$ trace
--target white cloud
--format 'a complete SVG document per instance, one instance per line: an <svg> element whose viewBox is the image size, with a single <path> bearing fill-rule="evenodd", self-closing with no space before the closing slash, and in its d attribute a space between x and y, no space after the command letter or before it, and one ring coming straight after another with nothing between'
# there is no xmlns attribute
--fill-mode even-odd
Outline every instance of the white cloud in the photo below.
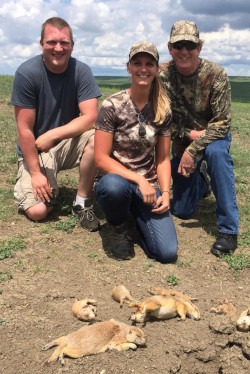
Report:
<svg viewBox="0 0 250 374"><path fill-rule="evenodd" d="M131 45L141 40L147 40L155 43L158 48L161 62L170 59L167 48L167 43L171 27L174 22L183 18L195 21L199 27L201 36L205 41L201 56L216 62L224 66L230 75L250 75L249 70L250 52L249 43L250 37L249 18L250 6L241 0L236 8L233 0L221 0L222 4L216 13L216 8L219 3L215 0L210 0L209 6L196 0L158 0L156 4L149 0L110 0L106 1L94 0L18 0L14 1L1 0L0 7L0 20L1 24L0 35L0 74L13 74L20 63L28 58L40 53L39 42L41 25L48 18L54 16L60 16L69 22L73 30L75 42L73 56L89 64L96 75L103 73L113 75L126 74L126 64ZM211 13L213 17L211 22Z"/></svg>

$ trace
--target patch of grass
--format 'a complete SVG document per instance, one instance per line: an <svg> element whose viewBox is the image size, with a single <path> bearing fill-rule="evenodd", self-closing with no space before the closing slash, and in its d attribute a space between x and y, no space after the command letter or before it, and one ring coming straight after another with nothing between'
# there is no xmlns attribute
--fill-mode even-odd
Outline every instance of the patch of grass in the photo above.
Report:
<svg viewBox="0 0 250 374"><path fill-rule="evenodd" d="M180 280L180 278L178 278L174 275L168 275L170 276L166 277L166 281L172 285L173 286L178 285L178 284Z"/></svg>
<svg viewBox="0 0 250 374"><path fill-rule="evenodd" d="M22 240L21 240L17 237L13 237L7 240L0 239L0 260L6 258L13 257L15 253L16 252L26 248L26 243Z"/></svg>
<svg viewBox="0 0 250 374"><path fill-rule="evenodd" d="M50 223L48 223L44 224L40 229L40 232L44 234L48 234L51 230L52 228Z"/></svg>
<svg viewBox="0 0 250 374"><path fill-rule="evenodd" d="M0 75L0 98L8 96L12 95L11 94L13 84L14 76L10 75Z"/></svg>
<svg viewBox="0 0 250 374"><path fill-rule="evenodd" d="M68 233L72 233L73 229L76 225L78 221L78 218L74 216L72 216L67 219L63 220L60 220L60 221L56 223L55 227L57 230L61 230L66 232Z"/></svg>
<svg viewBox="0 0 250 374"><path fill-rule="evenodd" d="M250 254L245 255L241 254L234 254L232 255L221 255L220 258L227 262L231 269L232 269L236 271L246 269L246 268L250 268Z"/></svg>
<svg viewBox="0 0 250 374"><path fill-rule="evenodd" d="M38 264L34 266L33 269L34 273L42 272L47 273L53 271L50 269L45 265L42 265Z"/></svg>
<svg viewBox="0 0 250 374"><path fill-rule="evenodd" d="M0 282L2 282L6 280L12 279L13 277L11 272L7 272L5 273L0 271Z"/></svg>
<svg viewBox="0 0 250 374"><path fill-rule="evenodd" d="M192 256L189 261L181 261L178 259L177 258L176 265L179 267L185 267L190 265L193 261L194 260Z"/></svg>
<svg viewBox="0 0 250 374"><path fill-rule="evenodd" d="M98 257L98 254L94 252L89 252L91 253L87 253L86 256L87 257L91 258L95 258Z"/></svg>
<svg viewBox="0 0 250 374"><path fill-rule="evenodd" d="M7 320L1 320L1 325L4 326L10 321Z"/></svg>
<svg viewBox="0 0 250 374"><path fill-rule="evenodd" d="M154 267L155 261L156 260L150 259L146 265L145 266L146 269L150 269L148 268Z"/></svg>
<svg viewBox="0 0 250 374"><path fill-rule="evenodd" d="M13 189L7 188L2 188L1 186L0 191L0 219L6 220L7 219L12 215L13 211L15 206L14 207Z"/></svg>

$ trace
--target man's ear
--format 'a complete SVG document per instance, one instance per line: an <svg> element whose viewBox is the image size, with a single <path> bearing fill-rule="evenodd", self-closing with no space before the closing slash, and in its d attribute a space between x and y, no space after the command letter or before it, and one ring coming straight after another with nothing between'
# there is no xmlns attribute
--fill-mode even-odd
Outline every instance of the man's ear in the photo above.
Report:
<svg viewBox="0 0 250 374"><path fill-rule="evenodd" d="M43 50L43 43L41 39L40 40L40 49Z"/></svg>
<svg viewBox="0 0 250 374"><path fill-rule="evenodd" d="M168 42L168 49L171 56L172 47L170 42Z"/></svg>
<svg viewBox="0 0 250 374"><path fill-rule="evenodd" d="M127 62L127 71L130 75L130 62Z"/></svg>
<svg viewBox="0 0 250 374"><path fill-rule="evenodd" d="M197 49L198 49L199 55L201 52L202 48L202 44L200 44Z"/></svg>

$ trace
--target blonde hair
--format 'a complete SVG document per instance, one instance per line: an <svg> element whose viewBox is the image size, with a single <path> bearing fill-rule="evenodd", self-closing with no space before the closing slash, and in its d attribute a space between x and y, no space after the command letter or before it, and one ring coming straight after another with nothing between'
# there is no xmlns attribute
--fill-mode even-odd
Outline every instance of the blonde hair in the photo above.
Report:
<svg viewBox="0 0 250 374"><path fill-rule="evenodd" d="M170 111L170 102L168 97L165 91L161 81L159 77L157 75L152 82L150 96L149 98L153 108L154 109L155 117L154 122L159 125L160 125L165 121L167 112Z"/></svg>

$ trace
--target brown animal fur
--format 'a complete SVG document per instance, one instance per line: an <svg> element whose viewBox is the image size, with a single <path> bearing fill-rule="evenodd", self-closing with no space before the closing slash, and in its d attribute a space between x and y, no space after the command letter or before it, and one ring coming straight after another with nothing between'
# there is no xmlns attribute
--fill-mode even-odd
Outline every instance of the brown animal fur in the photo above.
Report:
<svg viewBox="0 0 250 374"><path fill-rule="evenodd" d="M170 296L155 295L150 297L146 299L140 303L136 302L132 302L128 303L128 307L136 307L137 311L131 316L131 320L138 322L144 322L151 317L159 319L169 319L174 317L179 316L181 320L185 320L187 316L194 319L199 320L200 318L200 313L198 308L188 301Z"/></svg>
<svg viewBox="0 0 250 374"><path fill-rule="evenodd" d="M190 302L196 300L198 299L192 298L186 294L183 293L179 291L170 289L166 289L157 287L150 287L150 291L149 292L153 295L157 295L170 296L177 297L186 301Z"/></svg>
<svg viewBox="0 0 250 374"><path fill-rule="evenodd" d="M95 305L97 305L97 303L95 300L91 299L85 299L81 300L75 299L75 301L72 306L72 311L73 315L79 319L79 320L88 321L95 319L97 311Z"/></svg>
<svg viewBox="0 0 250 374"><path fill-rule="evenodd" d="M124 285L120 284L118 285L116 285L113 289L111 295L114 299L115 300L120 303L120 307L123 307L124 303L124 302L133 301L135 301L134 300L130 292Z"/></svg>
<svg viewBox="0 0 250 374"><path fill-rule="evenodd" d="M250 331L250 308L244 310L240 315L236 322L237 330L245 332Z"/></svg>
<svg viewBox="0 0 250 374"><path fill-rule="evenodd" d="M114 350L121 351L131 349L136 350L138 345L145 345L146 341L144 332L135 326L130 326L112 319L110 321L98 322L92 325L85 326L78 330L70 334L54 340L44 346L41 350L46 350L54 346L58 346L50 357L44 364L48 364L59 359L62 365L64 365L64 355L74 358L84 357L82 356L96 354L110 350Z"/></svg>

